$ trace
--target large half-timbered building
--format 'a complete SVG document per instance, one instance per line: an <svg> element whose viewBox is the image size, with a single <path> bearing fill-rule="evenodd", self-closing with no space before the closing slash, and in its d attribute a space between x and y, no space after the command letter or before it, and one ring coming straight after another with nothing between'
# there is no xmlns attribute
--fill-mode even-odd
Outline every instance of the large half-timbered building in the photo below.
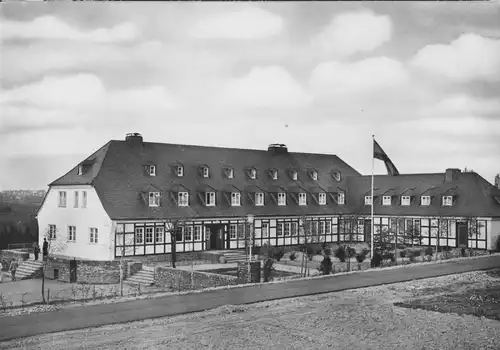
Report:
<svg viewBox="0 0 500 350"><path fill-rule="evenodd" d="M411 227L419 231L424 245L435 245L437 239L443 245L491 249L495 240L500 234L500 190L475 173L463 173L454 168L440 174L419 174L392 176L375 176L374 199L371 198L371 176L363 176L335 155L288 152L286 145L272 144L265 150L235 149L145 142L140 134L127 134L125 141L110 141L63 176L52 182L38 214L41 242L46 233L53 239L65 240L63 255L84 259L111 260L124 256L149 256L170 254L174 243L177 252L235 249L243 249L248 232L252 232L254 246L261 246L265 241L277 246L299 245L306 234L314 242L338 242L347 239L362 241L370 240L370 206L373 200L375 215L375 233L389 228L396 237ZM169 233L173 222L182 224L175 227L175 243Z"/></svg>

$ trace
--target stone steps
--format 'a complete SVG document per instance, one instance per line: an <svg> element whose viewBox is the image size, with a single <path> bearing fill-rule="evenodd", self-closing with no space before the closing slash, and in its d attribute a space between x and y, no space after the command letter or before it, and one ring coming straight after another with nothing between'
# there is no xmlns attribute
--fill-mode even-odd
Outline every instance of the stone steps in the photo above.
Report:
<svg viewBox="0 0 500 350"><path fill-rule="evenodd" d="M241 261L245 261L248 259L246 254L244 253L246 252L238 251L227 251L229 252L225 252L222 254L226 260L227 263L233 263Z"/></svg>
<svg viewBox="0 0 500 350"><path fill-rule="evenodd" d="M130 277L126 278L124 282L128 284L132 284L135 285L139 284L141 285L150 286L154 284L154 267L147 266L143 266L143 268L139 271Z"/></svg>
<svg viewBox="0 0 500 350"><path fill-rule="evenodd" d="M26 260L21 263L16 271L16 279L20 280L24 279L37 278L41 277L43 265L43 262L39 260L38 261L32 260Z"/></svg>

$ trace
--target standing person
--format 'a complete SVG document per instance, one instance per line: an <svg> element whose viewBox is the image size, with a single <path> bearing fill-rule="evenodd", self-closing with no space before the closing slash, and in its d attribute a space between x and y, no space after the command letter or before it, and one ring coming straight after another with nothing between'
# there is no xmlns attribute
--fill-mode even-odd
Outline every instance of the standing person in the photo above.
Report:
<svg viewBox="0 0 500 350"><path fill-rule="evenodd" d="M45 262L47 255L48 257L48 243L45 237L44 240L44 241L42 249L43 251L43 259Z"/></svg>
<svg viewBox="0 0 500 350"><path fill-rule="evenodd" d="M18 264L16 260L14 259L12 259L9 270L11 271L12 281L14 282L16 279L15 275L16 273L17 267L18 269Z"/></svg>
<svg viewBox="0 0 500 350"><path fill-rule="evenodd" d="M40 251L40 248L37 242L34 242L33 245L34 259L37 260L38 260L38 256Z"/></svg>

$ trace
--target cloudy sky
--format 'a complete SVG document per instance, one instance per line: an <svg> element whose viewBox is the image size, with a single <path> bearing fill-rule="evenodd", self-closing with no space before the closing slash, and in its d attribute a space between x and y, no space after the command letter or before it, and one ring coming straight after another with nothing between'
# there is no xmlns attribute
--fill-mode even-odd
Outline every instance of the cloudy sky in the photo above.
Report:
<svg viewBox="0 0 500 350"><path fill-rule="evenodd" d="M271 143L286 143L291 151L337 154L361 173L371 174L372 133L402 173L443 172L447 167L472 168L491 182L500 167L500 1L488 3L378 2L330 3L130 3L92 2L8 3L1 7L0 188L42 188L111 139L124 139L126 132L141 132L147 141L264 149ZM376 173L385 173L383 163L377 160Z"/></svg>

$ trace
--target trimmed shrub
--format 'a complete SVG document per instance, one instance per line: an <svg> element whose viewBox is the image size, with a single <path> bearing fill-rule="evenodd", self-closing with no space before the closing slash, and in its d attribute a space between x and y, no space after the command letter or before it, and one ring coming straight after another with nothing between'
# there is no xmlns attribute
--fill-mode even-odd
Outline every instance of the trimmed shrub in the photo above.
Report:
<svg viewBox="0 0 500 350"><path fill-rule="evenodd" d="M271 258L269 258L265 260L263 268L263 272L264 282L269 282L271 279L272 281L272 272L275 270L273 264L274 266L274 260Z"/></svg>
<svg viewBox="0 0 500 350"><path fill-rule="evenodd" d="M425 257L426 255L429 261L431 260L434 253L434 251L432 247L427 247L425 250Z"/></svg>
<svg viewBox="0 0 500 350"><path fill-rule="evenodd" d="M364 249L362 252L357 254L356 257L357 262L360 263L361 263L366 259L367 255Z"/></svg>
<svg viewBox="0 0 500 350"><path fill-rule="evenodd" d="M275 250L273 255L269 257L275 259L276 261L280 261L283 256L284 256L284 252L283 249L279 249Z"/></svg>
<svg viewBox="0 0 500 350"><path fill-rule="evenodd" d="M331 274L333 264L330 257L326 255L320 265L319 269L318 269L323 275L327 275Z"/></svg>
<svg viewBox="0 0 500 350"><path fill-rule="evenodd" d="M345 248L342 246L339 246L335 252L335 257L341 261L339 262L345 262L347 257L347 254Z"/></svg>
<svg viewBox="0 0 500 350"><path fill-rule="evenodd" d="M296 257L296 252L294 251L289 255L289 259L292 261L296 260L297 256Z"/></svg>
<svg viewBox="0 0 500 350"><path fill-rule="evenodd" d="M382 255L378 252L375 252L373 258L371 262L372 267L380 267L383 260L383 259Z"/></svg>
<svg viewBox="0 0 500 350"><path fill-rule="evenodd" d="M466 257L467 256L466 251L466 249L465 248L461 248L461 255L462 257Z"/></svg>
<svg viewBox="0 0 500 350"><path fill-rule="evenodd" d="M347 250L347 258L355 257L357 253L355 248L351 247L348 247Z"/></svg>

